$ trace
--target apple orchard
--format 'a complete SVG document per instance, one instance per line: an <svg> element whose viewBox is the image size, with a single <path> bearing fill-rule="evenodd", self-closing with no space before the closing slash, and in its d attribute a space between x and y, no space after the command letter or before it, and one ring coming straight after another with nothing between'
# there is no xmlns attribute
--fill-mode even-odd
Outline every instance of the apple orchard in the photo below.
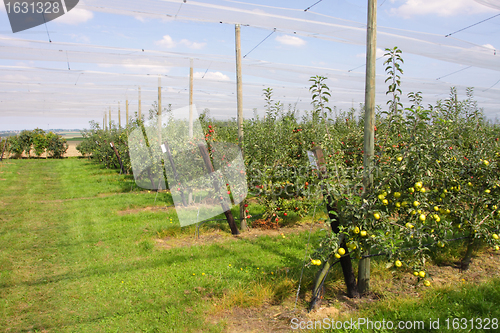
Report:
<svg viewBox="0 0 500 333"><path fill-rule="evenodd" d="M363 107L342 111L328 105L334 104L335 93L328 88L325 77L318 76L310 78L311 110L298 110L274 100L272 88L264 89L265 115L244 120L245 139L243 148L250 196L265 210L259 220L252 216L252 203L245 208L248 219L255 226L279 227L323 209L337 221L339 233L328 232L310 258L309 267L315 267L349 255L354 261L370 255L384 255L387 259L387 268L402 270L416 276L419 283L429 286L432 282L425 266L430 253L441 251L455 241L463 247L462 270L468 269L474 251L483 246L499 250L500 162L500 126L488 120L474 98L472 88L462 93L451 87L450 96L431 105L423 105L421 92L407 92L408 105L403 105L401 84L402 64L401 52L396 48L386 50L387 97L388 103L377 108L375 132L375 153L371 173L373 188L369 191L363 188L363 144L364 114ZM123 158L125 168L130 172L130 162L128 158L127 135L145 120L140 119L130 123L128 128L113 128L105 132L94 122L90 129L83 131L84 140L78 148L85 155L112 168L119 167L113 152L103 141L113 142ZM206 109L199 117L205 132L205 142L238 142L236 120L215 120ZM306 151L319 146L325 158L323 175L311 167ZM155 119L156 109L154 104L148 119ZM465 99L457 97L465 92Z"/></svg>

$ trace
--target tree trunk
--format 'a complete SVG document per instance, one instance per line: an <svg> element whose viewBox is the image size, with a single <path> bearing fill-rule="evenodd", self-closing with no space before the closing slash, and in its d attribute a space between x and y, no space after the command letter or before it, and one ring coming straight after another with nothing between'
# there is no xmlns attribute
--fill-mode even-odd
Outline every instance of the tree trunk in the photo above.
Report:
<svg viewBox="0 0 500 333"><path fill-rule="evenodd" d="M347 290L348 297L353 298L359 298L359 294L355 275L352 266L352 262L345 241L342 241L340 245L342 247L346 250L346 254L340 258L340 262L342 269ZM324 196L325 196L326 206L330 220L330 224L332 229L332 232L338 234L340 231L339 227L340 223L338 217L337 204L329 193L326 190ZM319 147L314 149L318 162L320 178L326 178L326 171L325 162L322 150Z"/></svg>
<svg viewBox="0 0 500 333"><path fill-rule="evenodd" d="M463 271L467 271L469 268L470 264L472 260L472 256L475 249L477 247L477 243L473 235L471 235L467 246L466 252L462 260L460 265L460 269Z"/></svg>

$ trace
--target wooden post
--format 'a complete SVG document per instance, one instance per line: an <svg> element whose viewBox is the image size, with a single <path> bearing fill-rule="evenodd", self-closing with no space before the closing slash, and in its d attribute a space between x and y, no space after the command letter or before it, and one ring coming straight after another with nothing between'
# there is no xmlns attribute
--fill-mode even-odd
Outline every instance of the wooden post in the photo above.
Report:
<svg viewBox="0 0 500 333"><path fill-rule="evenodd" d="M191 57L190 62L190 67L189 88L189 122L188 127L189 133L189 138L191 138L192 139L194 135L193 130L193 120L194 122L193 116L194 118L193 111L193 89L194 85L193 80L194 82L193 73L193 60ZM193 195L192 191L189 191L188 196L188 200L189 204L191 204L193 200Z"/></svg>
<svg viewBox="0 0 500 333"><path fill-rule="evenodd" d="M110 145L114 151L115 154L118 160L120 165L122 175L123 174L125 174L125 172L123 164L119 154L113 142L110 142Z"/></svg>
<svg viewBox="0 0 500 333"><path fill-rule="evenodd" d="M148 149L149 155L151 159L153 155L152 151L148 138L146 134L146 130L143 122L141 121L139 121L139 125L141 129L144 136L146 146ZM155 183L151 173L151 170L153 166L153 161L150 162L152 162L150 166L144 170L147 171L148 177L150 180L151 184L151 188L154 189L155 187Z"/></svg>
<svg viewBox="0 0 500 333"><path fill-rule="evenodd" d="M112 128L112 120L111 111L111 107L109 107L109 128L110 132Z"/></svg>
<svg viewBox="0 0 500 333"><path fill-rule="evenodd" d="M365 96L365 109L364 132L364 156L363 160L364 170L363 184L365 192L368 193L372 191L373 173L372 175L373 167L374 143L375 109L375 88L376 54L376 31L377 9L377 0L368 0L367 34L366 71ZM360 260L358 270L358 291L362 294L368 293L370 286L370 258L364 258ZM365 254L369 254L367 251Z"/></svg>
<svg viewBox="0 0 500 333"><path fill-rule="evenodd" d="M103 130L107 129L106 128L106 116L104 113L103 118Z"/></svg>
<svg viewBox="0 0 500 333"><path fill-rule="evenodd" d="M161 120L162 116L162 103L161 84L161 78L159 75L158 80L158 107L157 116L158 136L159 144L161 144L162 140L162 135L161 130L162 124Z"/></svg>
<svg viewBox="0 0 500 333"><path fill-rule="evenodd" d="M345 249L346 253L345 255L341 257L340 261L347 289L348 296L355 298L359 297L355 274L353 270L351 258L349 255L348 247L346 245L346 241L343 239L339 245ZM336 203L326 189L324 195L326 202L326 206L331 223L332 232L338 234L340 231L340 222L337 213L337 207ZM320 147L314 147L312 150L315 154L318 166L318 176L320 179L324 179L328 177L327 173L326 162L324 158L323 152ZM313 291L313 297L319 293L317 289L321 286L328 270L332 263L329 259L329 264L323 267L323 274L320 274L320 278L316 282L315 288Z"/></svg>
<svg viewBox="0 0 500 333"><path fill-rule="evenodd" d="M223 210L233 235L238 235L239 232L236 226L235 221L229 206L223 201L221 201L221 206ZM205 144L199 142L198 146L208 172L212 175L214 172L214 168L211 162L209 154ZM214 181L214 186L216 193L219 193L220 189L218 182L215 178Z"/></svg>
<svg viewBox="0 0 500 333"><path fill-rule="evenodd" d="M120 106L120 102L118 102L118 121L119 129L121 129L121 113Z"/></svg>
<svg viewBox="0 0 500 333"><path fill-rule="evenodd" d="M126 101L126 126L128 129L129 121L129 104L127 99Z"/></svg>
<svg viewBox="0 0 500 333"><path fill-rule="evenodd" d="M141 88L139 85L138 90L138 119L141 120L142 120L141 115Z"/></svg>
<svg viewBox="0 0 500 333"><path fill-rule="evenodd" d="M104 116L105 130L107 130L107 115L105 111Z"/></svg>
<svg viewBox="0 0 500 333"><path fill-rule="evenodd" d="M167 141L165 141L164 144L165 152L166 154L173 171L175 180L179 185L180 181L173 159L169 145ZM182 189L180 191L182 201L184 206L187 206L187 202Z"/></svg>
<svg viewBox="0 0 500 333"><path fill-rule="evenodd" d="M236 23L235 28L235 35L236 67L237 94L237 113L238 135L238 144L244 158L243 141L243 101L242 84L241 61L242 61L241 54L241 42L240 25ZM240 202L239 209L241 222L240 226L242 230L247 230L247 225L245 209L245 199L244 201Z"/></svg>
<svg viewBox="0 0 500 333"><path fill-rule="evenodd" d="M189 136L191 138L193 138L193 87L193 60L191 57L190 62L190 67L189 88Z"/></svg>

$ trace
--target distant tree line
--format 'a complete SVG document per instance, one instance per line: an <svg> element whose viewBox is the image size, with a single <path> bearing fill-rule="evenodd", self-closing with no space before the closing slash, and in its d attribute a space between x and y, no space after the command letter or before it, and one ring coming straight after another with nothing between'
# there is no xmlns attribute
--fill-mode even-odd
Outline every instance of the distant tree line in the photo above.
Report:
<svg viewBox="0 0 500 333"><path fill-rule="evenodd" d="M56 158L62 158L68 148L67 141L62 136L52 132L46 132L41 129L37 128L31 131L27 130L24 130L16 136L11 136L2 140L0 149L3 149L6 139L6 151L13 155L16 157L20 157L23 153L30 158L32 151L35 156L39 157L45 152L47 157Z"/></svg>

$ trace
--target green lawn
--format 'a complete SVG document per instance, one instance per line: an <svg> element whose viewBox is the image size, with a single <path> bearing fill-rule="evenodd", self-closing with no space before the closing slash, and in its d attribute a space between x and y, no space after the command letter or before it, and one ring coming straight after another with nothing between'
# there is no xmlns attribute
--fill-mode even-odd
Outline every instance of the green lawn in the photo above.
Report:
<svg viewBox="0 0 500 333"><path fill-rule="evenodd" d="M202 237L215 229L222 229L228 236L216 242L207 242L203 245L173 247L168 249L156 245L159 235L180 237L180 242L194 236L195 226L180 229L170 196L165 192L157 194L136 188L132 177L120 175L115 171L104 169L88 160L75 158L60 160L7 160L0 164L0 281L0 332L215 332L228 331L225 320L214 320L214 316L233 307L255 307L255 313L265 304L293 306L308 237L308 231L294 234L238 238L230 237L225 221L206 223L202 229ZM365 317L371 320L426 320L440 318L442 326L446 317L485 318L500 318L500 279L494 279L484 284L467 283L458 288L424 288L418 298L384 295L381 301L362 305L359 310L349 312L348 317ZM384 259L374 258L372 269L372 284L375 290L380 290L394 277L385 268ZM317 268L305 268L297 316L304 316L309 300L311 285ZM342 285L338 264L332 271L328 285ZM323 231L316 231L311 238L311 248L315 247ZM262 207L250 206L253 215L262 211ZM156 206L164 209L142 210L138 208ZM431 332L445 331L443 325L440 330L424 330ZM474 330L494 333L500 330Z"/></svg>
<svg viewBox="0 0 500 333"><path fill-rule="evenodd" d="M235 290L240 286L249 286L262 281L270 281L276 277L269 272L283 266L294 266L298 272L303 259L306 234L285 238L277 237L263 237L251 241L232 239L210 245L175 248L168 250L156 248L157 232L179 227L174 209L143 211L124 215L117 212L136 207L173 205L167 193L159 194L155 203L155 193L136 189L130 176L120 176L114 171L104 169L84 159L67 159L62 160L7 160L1 167L2 177L0 197L0 326L7 332L45 331L54 332L180 332L192 331L217 332L225 328L204 319L213 304L212 298L218 298ZM181 232L190 233L195 229L186 228Z"/></svg>

